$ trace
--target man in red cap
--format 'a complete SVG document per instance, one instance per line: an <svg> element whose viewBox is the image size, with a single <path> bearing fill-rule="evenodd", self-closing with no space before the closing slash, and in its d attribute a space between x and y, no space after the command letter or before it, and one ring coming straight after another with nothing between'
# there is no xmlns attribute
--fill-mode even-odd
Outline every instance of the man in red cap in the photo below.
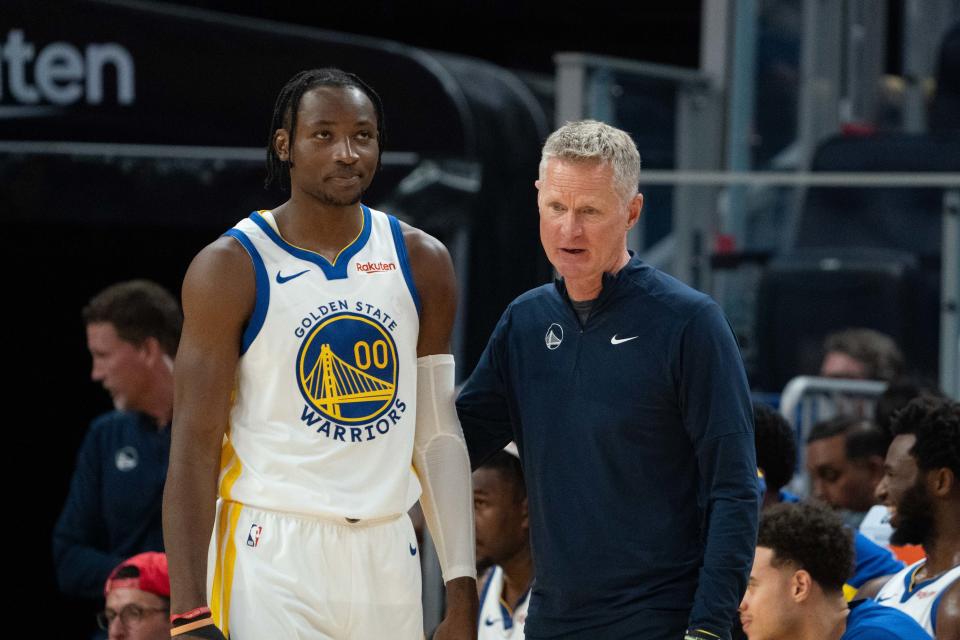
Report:
<svg viewBox="0 0 960 640"><path fill-rule="evenodd" d="M165 640L169 637L170 585L166 554L157 552L145 552L137 555L123 562L114 569L107 580L104 589L106 604L104 611L97 617L101 628L107 630L109 640Z"/></svg>

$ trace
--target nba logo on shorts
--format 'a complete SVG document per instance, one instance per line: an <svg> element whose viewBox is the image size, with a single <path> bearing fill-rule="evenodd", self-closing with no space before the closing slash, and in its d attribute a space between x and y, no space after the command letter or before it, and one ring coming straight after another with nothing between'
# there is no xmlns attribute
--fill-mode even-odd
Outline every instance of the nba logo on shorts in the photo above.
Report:
<svg viewBox="0 0 960 640"><path fill-rule="evenodd" d="M246 543L250 547L257 547L259 542L262 530L262 526L256 525L258 524L253 524L250 529Z"/></svg>

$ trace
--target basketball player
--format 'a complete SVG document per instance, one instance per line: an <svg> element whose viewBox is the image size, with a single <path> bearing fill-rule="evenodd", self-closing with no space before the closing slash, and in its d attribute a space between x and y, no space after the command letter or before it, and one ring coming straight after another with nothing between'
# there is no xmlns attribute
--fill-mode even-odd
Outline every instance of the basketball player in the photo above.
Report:
<svg viewBox="0 0 960 640"><path fill-rule="evenodd" d="M359 78L334 68L297 73L283 88L276 103L268 149L268 178L290 187L290 199L272 211L255 212L202 251L189 267L183 287L185 326L177 363L174 439L164 509L164 532L170 560L173 634L196 638L423 638L418 547L407 512L419 496L447 584L447 615L435 638L475 638L477 606L469 462L453 404L453 358L448 353L455 308L455 280L449 255L439 241L359 202L379 166L384 136L383 110L378 95Z"/></svg>
<svg viewBox="0 0 960 640"><path fill-rule="evenodd" d="M756 550L747 590L738 609L743 630L750 640L930 640L925 632L909 616L866 599L845 603L842 587L853 565L852 530L844 526L840 516L824 505L808 503L783 503L766 509L761 518Z"/></svg>
<svg viewBox="0 0 960 640"><path fill-rule="evenodd" d="M473 476L477 555L478 564L491 566L483 581L480 600L479 640L523 640L531 585L533 578L533 566L530 549L526 490L516 444L512 444L495 454L474 471Z"/></svg>
<svg viewBox="0 0 960 640"><path fill-rule="evenodd" d="M890 508L893 544L922 544L928 557L910 565L889 579L877 594L877 603L905 611L937 639L960 639L960 403L940 398L922 397L912 401L900 412L894 415L891 425L895 436L886 458L884 476L877 488L877 497Z"/></svg>

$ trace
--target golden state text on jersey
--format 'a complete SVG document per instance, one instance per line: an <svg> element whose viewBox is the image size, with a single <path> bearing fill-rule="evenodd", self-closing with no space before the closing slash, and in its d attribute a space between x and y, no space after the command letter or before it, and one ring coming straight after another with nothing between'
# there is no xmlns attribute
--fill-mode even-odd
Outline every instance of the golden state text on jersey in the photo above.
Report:
<svg viewBox="0 0 960 640"><path fill-rule="evenodd" d="M362 231L332 260L288 243L280 234L270 212L256 212L226 232L246 249L254 266L256 301L242 338L235 395L223 450L220 490L221 498L264 509L351 518L376 518L404 513L419 496L419 483L411 468L416 414L416 350L419 333L419 299L411 273L399 222L395 218L362 206Z"/></svg>

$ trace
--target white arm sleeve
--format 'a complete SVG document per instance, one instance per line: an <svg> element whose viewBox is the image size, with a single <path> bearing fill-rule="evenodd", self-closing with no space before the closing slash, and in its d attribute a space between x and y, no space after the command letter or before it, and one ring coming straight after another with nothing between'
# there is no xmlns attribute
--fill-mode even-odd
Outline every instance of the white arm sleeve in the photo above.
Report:
<svg viewBox="0 0 960 640"><path fill-rule="evenodd" d="M472 484L468 452L456 412L454 392L455 369L453 356L449 354L424 356L417 359L417 412L413 464L422 486L421 507L438 555L444 582L460 577L476 578Z"/></svg>

